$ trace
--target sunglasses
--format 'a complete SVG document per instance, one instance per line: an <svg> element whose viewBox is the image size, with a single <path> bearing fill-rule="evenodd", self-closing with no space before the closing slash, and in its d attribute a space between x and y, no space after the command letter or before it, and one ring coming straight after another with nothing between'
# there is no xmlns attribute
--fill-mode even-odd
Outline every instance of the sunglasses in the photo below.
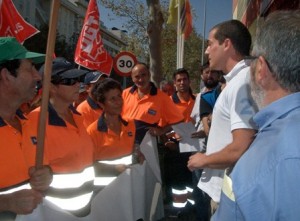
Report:
<svg viewBox="0 0 300 221"><path fill-rule="evenodd" d="M82 78L78 77L80 78L67 78L60 80L57 84L61 85L72 86L76 84L77 83L78 83L82 82Z"/></svg>
<svg viewBox="0 0 300 221"><path fill-rule="evenodd" d="M253 61L259 58L259 56L247 56L243 59L245 59L247 65L250 66ZM272 72L273 74L273 70L271 66L266 58L262 56L264 59L271 73Z"/></svg>

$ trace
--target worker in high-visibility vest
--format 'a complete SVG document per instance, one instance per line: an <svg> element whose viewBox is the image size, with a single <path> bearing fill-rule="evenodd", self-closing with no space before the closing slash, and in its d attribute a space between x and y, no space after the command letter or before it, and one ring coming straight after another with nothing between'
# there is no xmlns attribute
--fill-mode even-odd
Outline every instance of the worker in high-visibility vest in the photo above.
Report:
<svg viewBox="0 0 300 221"><path fill-rule="evenodd" d="M121 85L116 81L112 79L105 79L101 82L96 83L92 91L92 95L97 104L102 108L103 112L99 119L90 125L87 130L93 140L95 147L95 156L97 175L96 173L95 187L107 186L116 176L124 171L130 164L135 163L132 158L136 153L140 156L142 162L142 153L134 148L135 144L134 142L136 133L135 132L135 125L133 120L126 121L122 118L121 113L123 104L122 91Z"/></svg>
<svg viewBox="0 0 300 221"><path fill-rule="evenodd" d="M31 52L21 45L15 38L9 37L1 37L0 40L0 129L0 198L0 220L13 220L17 214L26 214L30 213L42 202L44 195L44 191L46 191L52 179L50 167L44 166L40 169L36 169L35 167L29 168L25 161L22 149L22 138L24 131L24 127L28 122L26 118L19 109L22 103L27 102L35 96L37 83L41 78L34 66L35 63L39 63L44 61L46 55Z"/></svg>
<svg viewBox="0 0 300 221"><path fill-rule="evenodd" d="M97 120L102 113L103 111L99 105L95 102L91 95L91 92L94 86L98 81L102 81L104 79L108 77L108 75L101 73L97 71L93 71L86 74L83 84L88 95L86 99L76 107L76 110L82 115L84 119L83 123L86 128L92 123Z"/></svg>
<svg viewBox="0 0 300 221"><path fill-rule="evenodd" d="M179 209L185 208L189 201L190 205L194 205L194 200L192 196L193 189L192 180L192 173L188 169L186 165L189 158L192 152L180 152L179 148L179 144L176 139L177 135L174 135L174 138L166 142L165 145L164 164L166 188L166 199L172 202L172 206ZM176 90L170 97L180 113L184 116L184 122L189 122L194 120L190 117L195 101L195 96L192 92L190 86L190 80L188 70L181 68L176 70L173 74L173 80Z"/></svg>
<svg viewBox="0 0 300 221"><path fill-rule="evenodd" d="M135 143L141 143L147 131L153 136L159 136L171 130L170 125L178 123L183 121L183 117L174 104L165 93L158 89L150 79L151 75L148 66L144 63L136 63L132 69L131 74L132 81L134 82L134 85L124 90L122 94L124 101L122 115L125 120L129 119L134 120L136 127L136 132L137 134Z"/></svg>
<svg viewBox="0 0 300 221"><path fill-rule="evenodd" d="M52 66L48 113L46 121L46 129L44 151L44 162L48 163L53 171L53 181L49 189L46 194L46 199L62 209L68 211L77 216L85 216L89 214L91 201L93 193L93 184L95 176L93 165L93 143L83 124L83 118L75 109L71 104L79 97L79 92L80 82L82 82L87 71L77 69L69 62L63 58L57 58L53 60ZM32 163L33 161L31 152L35 150L36 146L37 124L40 113L40 107L28 114L28 119L30 123L27 130L29 139L24 140L24 151L28 162ZM43 65L39 72L43 73Z"/></svg>

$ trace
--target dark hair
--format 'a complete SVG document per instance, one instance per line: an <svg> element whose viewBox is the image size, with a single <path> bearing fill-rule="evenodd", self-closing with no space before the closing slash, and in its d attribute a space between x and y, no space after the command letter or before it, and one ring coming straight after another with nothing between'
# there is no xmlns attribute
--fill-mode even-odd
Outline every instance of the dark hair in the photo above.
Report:
<svg viewBox="0 0 300 221"><path fill-rule="evenodd" d="M173 80L175 80L176 76L179 74L186 74L188 79L189 79L189 75L188 71L184 68L179 68L178 70L177 68L173 74Z"/></svg>
<svg viewBox="0 0 300 221"><path fill-rule="evenodd" d="M209 67L210 63L209 65L209 61L207 61L202 65L200 65L200 69L201 73L202 74L205 69Z"/></svg>
<svg viewBox="0 0 300 221"><path fill-rule="evenodd" d="M0 71L4 68L5 68L10 72L12 76L17 77L17 75L16 70L20 67L21 61L20 59L15 59L13 60L7 61L1 64L0 65Z"/></svg>
<svg viewBox="0 0 300 221"><path fill-rule="evenodd" d="M96 101L102 103L106 102L105 101L105 93L113 89L117 89L121 91L119 92L122 92L122 88L119 82L115 80L110 78L107 78L102 81L98 81L94 86L91 92L92 98Z"/></svg>
<svg viewBox="0 0 300 221"><path fill-rule="evenodd" d="M251 37L250 33L245 25L241 22L237 20L230 20L221 23L213 27L212 30L216 30L214 38L218 40L219 44L222 44L227 38L231 40L233 46L238 53L243 56L248 56L250 52L251 42Z"/></svg>
<svg viewBox="0 0 300 221"><path fill-rule="evenodd" d="M173 74L173 80L175 81L177 75L180 74L186 74L188 79L191 79L189 78L189 74L187 70L188 69L183 68L179 68L178 70L177 68ZM194 98L193 92L191 88L189 88L189 92L192 97Z"/></svg>

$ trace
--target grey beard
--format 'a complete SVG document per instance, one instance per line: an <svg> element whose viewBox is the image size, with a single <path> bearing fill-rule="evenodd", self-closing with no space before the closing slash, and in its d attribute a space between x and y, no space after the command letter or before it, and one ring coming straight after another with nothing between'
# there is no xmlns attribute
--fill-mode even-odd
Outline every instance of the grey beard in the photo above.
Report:
<svg viewBox="0 0 300 221"><path fill-rule="evenodd" d="M251 95L259 110L260 110L265 106L264 103L265 94L261 88L256 84L252 81L251 82Z"/></svg>

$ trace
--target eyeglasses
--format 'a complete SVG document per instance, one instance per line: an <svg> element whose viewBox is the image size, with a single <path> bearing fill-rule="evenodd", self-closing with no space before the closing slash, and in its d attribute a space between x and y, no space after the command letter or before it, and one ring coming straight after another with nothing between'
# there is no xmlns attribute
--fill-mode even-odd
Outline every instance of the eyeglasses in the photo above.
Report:
<svg viewBox="0 0 300 221"><path fill-rule="evenodd" d="M247 65L250 66L253 61L259 58L259 56L246 56L244 59ZM273 70L267 59L263 56L261 56L265 61L271 73L272 72L273 74Z"/></svg>
<svg viewBox="0 0 300 221"><path fill-rule="evenodd" d="M66 78L61 80L56 84L70 86L77 84L76 83L82 82L82 79L80 78Z"/></svg>

